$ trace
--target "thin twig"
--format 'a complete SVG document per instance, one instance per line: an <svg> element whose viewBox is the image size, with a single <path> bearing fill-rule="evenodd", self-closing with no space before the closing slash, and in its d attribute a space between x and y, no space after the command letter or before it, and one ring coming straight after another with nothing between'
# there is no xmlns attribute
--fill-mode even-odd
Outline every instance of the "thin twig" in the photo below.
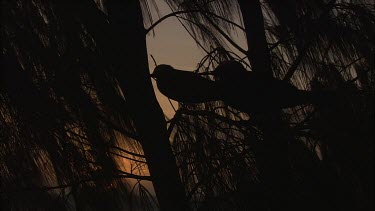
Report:
<svg viewBox="0 0 375 211"><path fill-rule="evenodd" d="M151 53L150 55L155 65L156 68L157 64L157 63L153 55Z"/></svg>
<svg viewBox="0 0 375 211"><path fill-rule="evenodd" d="M234 22L224 18L212 12L200 10L188 10L186 11L179 11L173 12L164 16L157 21L153 24L147 29L146 30L146 34L150 32L152 30L159 24L166 19L170 17L175 17L180 14L193 13L201 13L208 14L215 17L225 21L235 26L244 31L246 30L241 26L238 24Z"/></svg>

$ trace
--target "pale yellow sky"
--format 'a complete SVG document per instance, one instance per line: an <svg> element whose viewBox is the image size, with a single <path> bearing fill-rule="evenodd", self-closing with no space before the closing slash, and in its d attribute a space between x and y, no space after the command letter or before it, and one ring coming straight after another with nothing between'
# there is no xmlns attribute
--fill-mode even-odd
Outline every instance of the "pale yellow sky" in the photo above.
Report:
<svg viewBox="0 0 375 211"><path fill-rule="evenodd" d="M205 52L199 48L195 42L181 25L177 18L171 17L162 22L154 28L155 35L154 37L151 31L147 37L148 54L153 56L158 64L168 64L177 69L186 70L193 70L205 55ZM165 113L169 118L173 117L174 112L167 98L159 92L155 84L154 79L153 81L155 92L159 102ZM157 2L161 17L171 12L168 6L161 0L157 0ZM238 36L233 37L236 42L241 46L246 49L246 43L243 33L238 33ZM153 61L149 55L150 72L152 72L155 66ZM174 102L176 109L178 103ZM154 21L158 19L157 16ZM238 53L237 51L233 50L234 52Z"/></svg>

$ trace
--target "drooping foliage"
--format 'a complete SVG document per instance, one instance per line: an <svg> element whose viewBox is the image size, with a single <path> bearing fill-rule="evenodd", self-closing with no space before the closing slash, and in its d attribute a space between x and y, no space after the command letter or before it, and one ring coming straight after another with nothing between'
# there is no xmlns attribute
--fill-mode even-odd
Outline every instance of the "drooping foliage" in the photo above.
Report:
<svg viewBox="0 0 375 211"><path fill-rule="evenodd" d="M139 182L150 180L145 160L126 100L118 84L118 79L108 58L98 37L105 37L106 32L90 31L80 9L84 8L89 10L94 8L98 19L105 17L96 6L94 2L84 1L74 6L72 2L46 1L1 1L1 35L2 39L1 52L0 114L1 140L1 194L2 208L9 210L26 210L30 209L53 210L120 210L140 207L154 209L156 204L148 189L144 188L145 182Z"/></svg>
<svg viewBox="0 0 375 211"><path fill-rule="evenodd" d="M332 98L322 98L320 104L299 106L295 108L283 110L283 133L288 139L288 148L284 153L288 158L291 178L287 195L294 204L285 206L298 209L309 204L312 210L324 207L328 209L367 209L371 207L373 192L372 185L373 165L373 107L374 37L375 16L373 5L368 1L283 1L261 1L266 36L268 44L273 75L277 78L289 81L301 89L318 92L323 91L334 93ZM191 200L201 203L207 202L206 206L235 206L226 195L230 192L240 193L241 189L230 185L230 177L235 175L232 170L220 175L217 163L230 163L234 161L239 164L234 157L216 156L220 150L228 150L227 146L234 140L229 136L222 137L221 130L226 130L226 134L236 133L238 138L249 146L260 145L264 142L264 128L271 127L262 125L256 121L258 114L250 114L250 120L242 130L235 126L244 120L227 114L231 109L218 102L193 107L181 105L173 122L180 122L174 125L174 144L177 150L186 147L187 153L198 153L190 149L199 143L209 143L201 153L205 156L204 163L191 160L189 164L184 158L179 159L185 169L182 175L189 178L196 195ZM193 12L184 14L181 22L187 25L197 40L211 35L220 36L215 40L227 40L223 43L215 45L221 49L230 45L246 55L228 35L235 26L232 11L246 11L250 8L239 8L241 1L196 1L168 1L174 11L184 10ZM242 194L237 199L246 198L240 206L255 207L259 206L272 207L272 204L262 205L261 194L268 192L262 190L262 177L258 176L257 180L251 179L258 167L262 148L249 147L245 157L253 157L253 163L242 162L241 169L250 169L251 174L247 174L247 183L252 185L248 192L254 191L259 198L254 202ZM214 55L202 64L201 71L213 70L222 60L232 59L241 60L241 56L237 57L232 55L219 58ZM216 177L209 177L213 180L199 179L199 175L207 172L211 168L216 169ZM213 43L201 42L206 47L214 47ZM241 28L247 34L252 28ZM243 145L236 145L239 152L243 149ZM215 154L208 153L213 149L217 150ZM186 131L190 131L189 135L182 136ZM241 90L246 99L246 90ZM252 139L246 137L250 132ZM210 185L214 180L216 185ZM203 31L200 26L205 26Z"/></svg>
<svg viewBox="0 0 375 211"><path fill-rule="evenodd" d="M122 89L111 58L106 54L110 49L104 42L111 31L101 31L92 26L107 26L106 1L78 1L17 1L1 1L1 28L0 139L1 202L5 209L24 210L38 208L42 210L127 210L131 209L150 210L157 209L157 204L146 183L150 179L129 104ZM370 1L330 1L326 0L312 1L282 1L266 0L261 2L266 38L274 77L289 81L301 89L315 91L333 91L335 99L325 99L319 105L305 105L283 110L281 116L276 118L280 127L278 132L288 144L286 150L281 153L289 174L285 195L289 197L289 209L308 210L348 210L371 209L373 197L373 91L375 13ZM175 116L169 122L168 131L191 210L265 210L278 206L269 200L273 188L265 185L261 167L267 160L268 150L265 140L277 143L278 138L268 136L272 126L259 122L258 114L240 112L219 101L199 104L180 104ZM241 1L209 0L167 1L174 11L192 11L178 16L179 20L188 27L192 36L204 47L213 49L199 64L197 72L211 71L223 61L234 60L242 62L249 70L253 69L244 58L251 49L242 48L231 39L231 34L238 30L245 33L249 30L243 22L239 28L236 19L245 8L240 8ZM141 1L145 25L153 23L150 10L157 10L153 1ZM232 46L240 52L239 56L231 52ZM91 11L90 22L83 11ZM218 80L210 76L204 76L212 80ZM275 185L283 179L275 179ZM246 99L246 90L241 90Z"/></svg>

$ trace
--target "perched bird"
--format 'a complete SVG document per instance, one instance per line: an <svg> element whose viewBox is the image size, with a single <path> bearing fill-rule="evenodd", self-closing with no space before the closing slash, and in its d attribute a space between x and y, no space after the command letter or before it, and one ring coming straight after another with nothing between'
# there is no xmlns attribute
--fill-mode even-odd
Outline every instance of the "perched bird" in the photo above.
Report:
<svg viewBox="0 0 375 211"><path fill-rule="evenodd" d="M220 100L220 96L215 82L205 78L193 72L187 71L178 70L169 65L162 64L155 67L151 77L156 80L157 86L160 92L169 98L180 102L187 103L202 103L212 101Z"/></svg>
<svg viewBox="0 0 375 211"><path fill-rule="evenodd" d="M228 61L220 64L213 72L214 75L221 94L221 98L227 105L247 113L257 111L266 111L272 109L279 109L292 107L310 102L313 97L312 92L297 89L296 87L285 81L279 80L271 76L265 75L248 71L244 68L242 64L236 61Z"/></svg>
<svg viewBox="0 0 375 211"><path fill-rule="evenodd" d="M246 70L242 64L236 61L227 61L221 63L212 73L216 81L212 81L196 73L188 71L177 70L169 65L158 65L151 76L156 80L158 88L162 94L174 100L185 103L202 103L212 101L222 100L227 105L239 110L247 113L256 112L265 112L271 110L294 107L295 106L315 102L321 95L308 91L298 89L289 83L261 73L256 73Z"/></svg>

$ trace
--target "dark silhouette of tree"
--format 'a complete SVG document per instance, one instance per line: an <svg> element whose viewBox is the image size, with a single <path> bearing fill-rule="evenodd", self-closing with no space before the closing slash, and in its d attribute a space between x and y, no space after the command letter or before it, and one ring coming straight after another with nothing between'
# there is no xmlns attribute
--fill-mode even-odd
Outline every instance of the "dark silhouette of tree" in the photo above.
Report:
<svg viewBox="0 0 375 211"><path fill-rule="evenodd" d="M2 200L6 209L54 209L62 203L80 210L120 210L140 206L144 208L153 209L158 205L152 201L143 200L153 198L140 183L136 185L143 203L133 204L130 193L134 192L128 186L127 178L152 181L160 207L165 210L181 210L186 208L184 191L168 139L164 116L156 100L149 76L145 35L144 22L150 21L147 14L148 3L144 1L118 1L99 2L88 1L48 1L2 1L2 37L1 102L2 152ZM123 160L133 162L130 170L124 171ZM52 202L48 197L52 198L59 203ZM150 176L143 172L149 170Z"/></svg>
<svg viewBox="0 0 375 211"><path fill-rule="evenodd" d="M366 188L374 183L365 177L373 175L373 168L366 163L373 163L373 155L371 138L373 137L369 129L373 124L371 118L373 114L372 104L373 93L360 84L369 84L358 79L365 74L364 81L369 81L374 67L372 60L373 48L374 9L369 1L352 2L348 1L288 1L284 2L272 1L240 1L169 1L171 7L176 11L190 11L177 16L192 30L191 34L197 41L215 36L213 40L218 42L202 43L202 47L213 45L221 48L229 44L248 57L252 71L274 76L291 82L301 89L317 89L309 86L321 80L325 81L332 75L339 75L345 85L333 88L341 96L325 106L304 106L293 109L284 110L281 117L277 111L271 111L266 115L255 115L250 117L256 121L257 128L264 132L264 140L261 148L253 148L257 165L263 173L261 179L273 187L268 187L275 200L266 205L276 210L281 206L292 209L312 203L311 210L323 207L330 209L371 209L373 190ZM241 28L233 23L233 11L241 11L244 25L241 29L245 31L249 50L247 51L235 44L228 34L234 27ZM214 54L212 63L208 63L208 68L233 57L226 55L220 58ZM217 114L227 116L221 111L217 111L217 105L195 107L187 107L192 110L202 108L210 110ZM334 161L325 160L320 153L327 147L333 157ZM330 116L330 123L324 127L315 128L310 124L323 126L322 116ZM336 73L327 73L322 76L319 72L327 71L327 67L333 66L337 69ZM195 114L190 110L190 116L201 116L200 111ZM352 170L354 160L359 168ZM347 139L333 135L342 133ZM190 120L190 124L204 124ZM194 139L191 135L182 139ZM362 107L354 106L361 101ZM361 142L354 141L361 136ZM355 119L358 124L350 124ZM225 21L217 16L228 18ZM330 137L328 142L323 136ZM344 125L352 125L350 129ZM361 179L359 175L367 175ZM303 179L301 184L296 181ZM216 114L210 114L212 119ZM356 132L351 135L349 131ZM242 96L246 97L246 91ZM325 135L319 134L324 131ZM358 123L359 118L362 123Z"/></svg>
<svg viewBox="0 0 375 211"><path fill-rule="evenodd" d="M1 204L5 210L195 210L373 210L373 103L374 39L375 13L371 1L300 0L273 1L225 0L166 0L173 12L156 21L152 20L151 10L156 8L154 1L137 0L23 1L5 1L1 2L0 139ZM172 76L159 89L168 96L183 96L174 117L167 122L155 97L148 68L145 35L168 17L177 17L200 47L208 52L193 73L171 69L175 74L169 75L165 65L153 74L157 80L164 76ZM261 112L235 105L254 95L248 82L252 77L255 85L267 77L268 84L276 81L284 85L289 83L306 93L335 93L335 97L321 103L298 105L283 110L267 104ZM218 100L215 85L232 77L242 79L243 87L230 83L226 100ZM243 69L237 72L235 68L224 74L209 74L227 61L236 61ZM249 49L244 49L233 40L231 34L237 30L244 31ZM152 181L156 197L145 186ZM189 79L177 84L174 77ZM242 24L236 23L237 13L242 17ZM252 101L262 105L261 100L256 97ZM262 87L270 92L272 87ZM273 97L287 98L278 94ZM234 47L239 54L231 52ZM235 96L229 104L228 98Z"/></svg>

